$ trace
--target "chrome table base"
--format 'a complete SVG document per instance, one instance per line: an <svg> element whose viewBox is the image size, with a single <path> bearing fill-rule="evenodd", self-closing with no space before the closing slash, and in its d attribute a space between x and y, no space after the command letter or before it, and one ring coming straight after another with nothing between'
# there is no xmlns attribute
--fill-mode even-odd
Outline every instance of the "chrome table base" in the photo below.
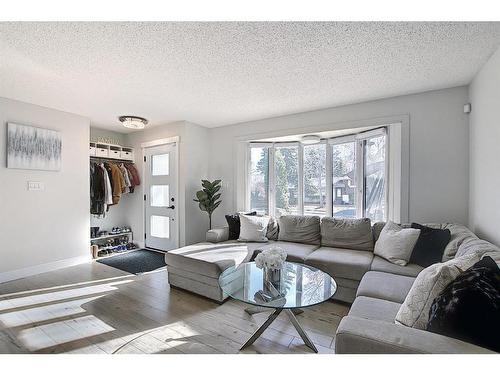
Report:
<svg viewBox="0 0 500 375"><path fill-rule="evenodd" d="M276 308L269 316L267 320L262 324L250 338L241 348L240 350L242 350L253 344L277 317L284 310L291 322L294 327L306 345L316 353L318 353L317 349L301 326L297 319L295 315L302 313L304 311L301 309L288 309ZM248 308L244 310L251 315L269 310L269 308L267 308L255 306Z"/></svg>

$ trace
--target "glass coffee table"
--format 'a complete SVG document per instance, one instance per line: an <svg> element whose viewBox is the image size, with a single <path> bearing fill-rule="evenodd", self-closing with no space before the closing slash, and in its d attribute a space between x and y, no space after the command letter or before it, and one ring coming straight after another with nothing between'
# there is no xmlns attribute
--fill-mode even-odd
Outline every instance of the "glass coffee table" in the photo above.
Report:
<svg viewBox="0 0 500 375"><path fill-rule="evenodd" d="M241 348L241 350L253 344L258 337L264 332L282 311L284 311L306 345L317 353L317 349L299 323L295 315L300 314L304 308L322 303L328 300L335 294L337 287L335 280L327 274L313 267L297 263L285 262L282 271L265 271L257 267L253 261L226 269L219 277L219 284L222 290L232 298L253 305L245 310L248 314L254 314L274 309L267 319Z"/></svg>

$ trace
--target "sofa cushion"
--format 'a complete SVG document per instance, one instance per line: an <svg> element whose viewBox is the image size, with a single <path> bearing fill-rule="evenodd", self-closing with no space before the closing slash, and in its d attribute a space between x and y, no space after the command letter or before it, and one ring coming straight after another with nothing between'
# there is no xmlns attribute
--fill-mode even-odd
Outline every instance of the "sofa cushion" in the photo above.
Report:
<svg viewBox="0 0 500 375"><path fill-rule="evenodd" d="M444 263L437 263L430 266L423 270L417 277L397 314L395 322L410 327L420 329L425 329L427 325L430 309L433 301L445 288L450 283L461 273L473 265L480 258L478 254L473 253L469 255L451 260Z"/></svg>
<svg viewBox="0 0 500 375"><path fill-rule="evenodd" d="M383 272L400 275L416 277L424 268L418 265L414 264L408 264L405 266L400 266L392 263L376 255L375 254L371 265L370 270Z"/></svg>
<svg viewBox="0 0 500 375"><path fill-rule="evenodd" d="M241 228L240 229L240 235L237 241L244 242L268 242L268 238L266 236L267 232L267 228L269 221L269 217L267 216L240 215Z"/></svg>
<svg viewBox="0 0 500 375"><path fill-rule="evenodd" d="M286 241L293 242L316 245L320 245L320 218L316 216L287 215L279 217L279 230L278 239L281 241Z"/></svg>
<svg viewBox="0 0 500 375"><path fill-rule="evenodd" d="M240 220L239 213L229 215L225 215L225 218L227 222L229 231L228 240L236 240L239 238L240 232ZM252 212L247 213L244 215L257 215L257 214L256 210Z"/></svg>
<svg viewBox="0 0 500 375"><path fill-rule="evenodd" d="M451 234L451 238L449 243L445 248L442 261L446 261L454 258L458 250L459 246L463 243L465 239L470 238L477 238L477 236L466 227L460 224L449 223L442 225L442 229L449 229Z"/></svg>
<svg viewBox="0 0 500 375"><path fill-rule="evenodd" d="M451 234L449 229L441 229L433 228L416 223L412 223L411 227L415 229L420 229L420 235L414 247L410 257L409 263L417 264L423 267L427 267L435 263L441 262L446 245L448 244L451 238Z"/></svg>
<svg viewBox="0 0 500 375"><path fill-rule="evenodd" d="M500 269L491 257L485 257L462 274L461 274L434 300L431 309L427 330L436 333L452 337L500 352L500 299Z"/></svg>
<svg viewBox="0 0 500 375"><path fill-rule="evenodd" d="M321 221L321 242L322 246L342 248L358 250L372 251L374 245L370 219L366 218L358 219L339 219L327 217L323 217Z"/></svg>
<svg viewBox="0 0 500 375"><path fill-rule="evenodd" d="M402 228L397 224L389 221L382 230L378 239L375 244L374 251L375 254L384 258L393 263L401 266L405 266L409 260L413 249L420 235L420 229L406 228Z"/></svg>
<svg viewBox="0 0 500 375"><path fill-rule="evenodd" d="M269 222L267 228L267 232L266 237L270 240L278 240L278 236L279 230L278 221L275 217L271 216L269 218Z"/></svg>
<svg viewBox="0 0 500 375"><path fill-rule="evenodd" d="M450 240L444 251L442 261L446 261L452 259L455 255L461 243L467 238L472 237L477 238L477 236L466 227L460 224L452 223L445 223L441 224L437 223L424 223L423 225L431 228L442 229L449 229L451 236ZM386 223L384 222L375 222L372 229L375 241L377 241L381 231ZM410 227L410 224L400 224L402 228L406 228Z"/></svg>
<svg viewBox="0 0 500 375"><path fill-rule="evenodd" d="M479 253L481 256L487 253L492 252L500 252L500 249L496 246L489 242L475 237L469 237L464 240L458 248L455 256L456 258L467 255L473 253Z"/></svg>
<svg viewBox="0 0 500 375"><path fill-rule="evenodd" d="M395 317L401 305L398 303L370 297L361 296L356 298L349 311L348 315L360 318L390 322L394 322Z"/></svg>
<svg viewBox="0 0 500 375"><path fill-rule="evenodd" d="M327 247L320 247L319 249L314 251L306 258L305 263L313 266L329 274L333 277L340 277L353 280L360 280L369 269L373 258L373 253L369 251L365 251L346 249Z"/></svg>
<svg viewBox="0 0 500 375"><path fill-rule="evenodd" d="M254 251L263 244L239 243L235 241L229 241L220 243L212 243L204 242L172 250L166 253L165 258L166 264L180 269L214 278L218 278L221 273L229 267L249 261L252 256Z"/></svg>
<svg viewBox="0 0 500 375"><path fill-rule="evenodd" d="M373 224L372 229L374 240L375 241L377 241L382 230L386 223L387 222L377 222ZM425 223L427 224L422 224L430 228L437 229L443 229L443 224L437 223ZM404 224L397 224L403 228L411 228L411 224L407 223L402 223Z"/></svg>
<svg viewBox="0 0 500 375"><path fill-rule="evenodd" d="M356 296L362 296L376 298L399 303L403 303L403 302L411 287L415 279L415 277L398 275L388 273L373 271L368 271L363 277L359 285Z"/></svg>
<svg viewBox="0 0 500 375"><path fill-rule="evenodd" d="M311 245L291 242L281 241L277 241L275 242L261 245L255 252L260 252L268 248L277 246L283 249L287 254L287 261L291 262L304 263L305 259L320 246L316 245Z"/></svg>

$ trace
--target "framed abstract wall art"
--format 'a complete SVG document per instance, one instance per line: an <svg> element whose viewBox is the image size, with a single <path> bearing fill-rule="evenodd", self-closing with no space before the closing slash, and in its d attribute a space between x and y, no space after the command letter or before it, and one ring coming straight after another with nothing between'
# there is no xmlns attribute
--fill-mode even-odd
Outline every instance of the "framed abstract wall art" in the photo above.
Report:
<svg viewBox="0 0 500 375"><path fill-rule="evenodd" d="M7 123L7 168L58 171L61 169L62 155L62 140L61 133L58 131L11 123Z"/></svg>

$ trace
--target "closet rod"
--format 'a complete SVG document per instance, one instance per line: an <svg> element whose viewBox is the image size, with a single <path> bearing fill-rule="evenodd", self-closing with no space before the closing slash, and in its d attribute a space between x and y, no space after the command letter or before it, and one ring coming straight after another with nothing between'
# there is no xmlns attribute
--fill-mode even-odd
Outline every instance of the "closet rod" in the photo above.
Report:
<svg viewBox="0 0 500 375"><path fill-rule="evenodd" d="M125 159L118 159L114 158L106 157L90 156L90 160L102 160L119 162L130 163L134 164L134 162L133 160Z"/></svg>

